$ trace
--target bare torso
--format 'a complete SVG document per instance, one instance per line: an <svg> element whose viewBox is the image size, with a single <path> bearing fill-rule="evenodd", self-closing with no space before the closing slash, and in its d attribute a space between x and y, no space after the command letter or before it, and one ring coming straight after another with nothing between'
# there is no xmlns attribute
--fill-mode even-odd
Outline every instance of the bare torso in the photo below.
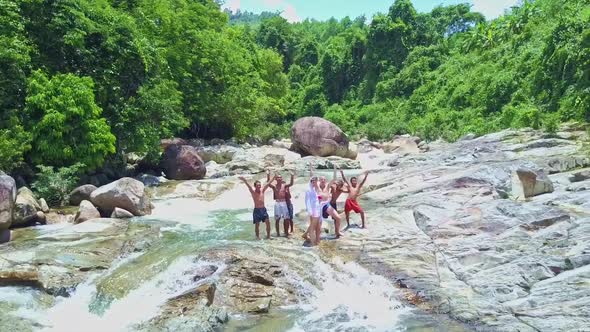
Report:
<svg viewBox="0 0 590 332"><path fill-rule="evenodd" d="M360 188L358 187L354 187L351 185L350 187L349 185L349 190L348 199L355 200L356 200L359 194L360 190Z"/></svg>
<svg viewBox="0 0 590 332"><path fill-rule="evenodd" d="M264 198L264 192L260 191L252 191L251 194L254 202L255 208L263 208L265 207Z"/></svg>
<svg viewBox="0 0 590 332"><path fill-rule="evenodd" d="M276 184L278 185L272 187L273 191L273 195L275 200L281 202L283 202L287 200L288 186L284 183L280 183L282 184ZM289 195L290 197L290 192Z"/></svg>
<svg viewBox="0 0 590 332"><path fill-rule="evenodd" d="M335 204L340 196L343 192L341 189L336 188L332 188L331 199L331 203L333 203Z"/></svg>
<svg viewBox="0 0 590 332"><path fill-rule="evenodd" d="M330 201L331 197L331 190L330 186L325 186L327 187L323 188L320 187L318 192L317 192L321 202Z"/></svg>

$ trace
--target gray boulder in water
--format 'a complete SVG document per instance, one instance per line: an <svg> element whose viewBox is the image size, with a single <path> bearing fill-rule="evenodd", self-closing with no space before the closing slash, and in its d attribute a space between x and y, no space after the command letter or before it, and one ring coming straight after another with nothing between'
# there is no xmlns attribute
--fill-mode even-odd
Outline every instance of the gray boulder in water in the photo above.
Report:
<svg viewBox="0 0 590 332"><path fill-rule="evenodd" d="M127 210L136 216L141 216L151 214L151 207L150 200L145 190L145 186L140 181L126 177L101 187L91 193L91 202L106 216L110 216L116 207Z"/></svg>
<svg viewBox="0 0 590 332"><path fill-rule="evenodd" d="M202 160L206 163L210 161L214 161L219 164L224 164L232 161L236 154L243 153L243 149L232 146L224 145L211 145L197 148L198 153Z"/></svg>
<svg viewBox="0 0 590 332"><path fill-rule="evenodd" d="M69 200L71 205L73 206L77 206L84 200L90 200L90 197L93 191L94 192L97 188L97 187L91 184L88 184L81 186L74 189L69 195Z"/></svg>
<svg viewBox="0 0 590 332"><path fill-rule="evenodd" d="M311 155L320 157L335 156L354 159L357 153L349 150L349 141L347 137L339 127L327 120L317 117L305 117L296 121L293 125L291 134L292 144L291 149L299 153L303 156L307 156Z"/></svg>
<svg viewBox="0 0 590 332"><path fill-rule="evenodd" d="M206 168L202 158L199 155L197 148L187 145L169 145L166 149L162 157L162 167L167 177L174 180L196 180L204 178L206 174Z"/></svg>
<svg viewBox="0 0 590 332"><path fill-rule="evenodd" d="M90 201L85 200L80 203L79 209L75 217L74 222L74 223L78 224L84 222L88 220L100 218L101 216L99 212L96 208Z"/></svg>
<svg viewBox="0 0 590 332"><path fill-rule="evenodd" d="M40 205L36 199L32 191L26 187L23 187L18 190L15 207L15 212L13 221L12 226L21 227L34 222L37 217L37 212L42 210Z"/></svg>
<svg viewBox="0 0 590 332"><path fill-rule="evenodd" d="M111 218L117 219L121 219L132 218L134 215L130 212L128 211L117 207L117 209L116 207L111 215Z"/></svg>
<svg viewBox="0 0 590 332"><path fill-rule="evenodd" d="M39 204L41 208L41 211L45 213L49 213L50 211L50 209L45 199L44 198L40 198L39 200Z"/></svg>
<svg viewBox="0 0 590 332"><path fill-rule="evenodd" d="M9 176L5 175L0 175L0 230L8 229L11 225L13 220L14 206L16 198L16 184L13 178Z"/></svg>

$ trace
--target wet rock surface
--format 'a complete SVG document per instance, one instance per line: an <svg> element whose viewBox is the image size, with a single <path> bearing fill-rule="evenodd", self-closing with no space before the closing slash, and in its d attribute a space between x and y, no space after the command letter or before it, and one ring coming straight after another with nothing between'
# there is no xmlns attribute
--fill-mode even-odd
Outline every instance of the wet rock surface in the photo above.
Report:
<svg viewBox="0 0 590 332"><path fill-rule="evenodd" d="M52 295L68 296L75 290L76 286L89 278L93 272L108 269L115 260L132 252L127 248L131 240L140 237L146 237L150 230L146 229L129 228L129 223L123 220L103 218L88 220L83 223L75 225L65 225L57 229L39 234L37 230L31 228L18 230L21 234L13 242L0 246L0 285L23 286L30 286Z"/></svg>
<svg viewBox="0 0 590 332"><path fill-rule="evenodd" d="M205 260L220 261L226 264L227 268L219 273L217 285L217 294L216 303L230 307L232 312L261 314L267 313L272 305L281 306L296 302L296 285L290 282L285 271L286 266L279 260L264 256L262 252L255 252L248 253L229 250L217 250L209 252L200 258Z"/></svg>
<svg viewBox="0 0 590 332"><path fill-rule="evenodd" d="M441 142L432 143L430 152L400 157L396 166L390 171L377 171L369 177L369 191L360 202L369 207L367 215L369 231L348 233L342 240L340 249L355 254L357 260L377 272L398 281L432 306L433 311L447 314L460 321L475 323L479 330L510 331L562 331L583 330L590 326L588 274L590 242L588 233L589 193L582 184L586 170L576 171L579 163L563 164L559 174L549 160L584 160L578 141L545 139L540 132L525 130L502 132L449 144ZM575 132L572 137L584 136L583 132ZM566 190L577 184L577 190Z"/></svg>
<svg viewBox="0 0 590 332"><path fill-rule="evenodd" d="M224 266L223 268L213 265L202 266L188 273L194 276L195 287L167 301L164 305L159 315L142 326L142 330L146 329L150 331L162 330L199 331L216 331L229 320L229 314L243 314L258 315L268 313L272 306L282 306L288 304L293 304L298 301L296 285L288 279L284 264L277 260L267 257L261 256L262 252L254 250L248 253L231 249L216 249L196 258L196 260L214 261Z"/></svg>
<svg viewBox="0 0 590 332"><path fill-rule="evenodd" d="M149 331L184 331L188 332L197 331L216 331L229 320L229 315L225 309L218 307L212 307L215 295L216 287L216 283L209 283L197 287L168 301L164 306L159 316L140 326L140 330Z"/></svg>

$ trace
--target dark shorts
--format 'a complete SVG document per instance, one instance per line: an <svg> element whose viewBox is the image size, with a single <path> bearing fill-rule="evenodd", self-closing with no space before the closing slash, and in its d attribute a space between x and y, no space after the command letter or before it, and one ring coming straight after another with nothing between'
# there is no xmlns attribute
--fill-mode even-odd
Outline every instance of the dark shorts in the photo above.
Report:
<svg viewBox="0 0 590 332"><path fill-rule="evenodd" d="M324 219L325 219L329 218L328 207L331 206L337 213L337 203L333 203L331 201L329 205L325 205L322 210L322 215Z"/></svg>
<svg viewBox="0 0 590 332"><path fill-rule="evenodd" d="M293 220L294 214L293 206L291 202L289 201L287 201L287 203L289 214L289 219L292 220Z"/></svg>
<svg viewBox="0 0 590 332"><path fill-rule="evenodd" d="M0 230L0 244L9 242L11 237L11 231L7 229L5 230Z"/></svg>
<svg viewBox="0 0 590 332"><path fill-rule="evenodd" d="M254 208L253 213L253 223L255 224L261 222L265 222L269 217L266 208Z"/></svg>

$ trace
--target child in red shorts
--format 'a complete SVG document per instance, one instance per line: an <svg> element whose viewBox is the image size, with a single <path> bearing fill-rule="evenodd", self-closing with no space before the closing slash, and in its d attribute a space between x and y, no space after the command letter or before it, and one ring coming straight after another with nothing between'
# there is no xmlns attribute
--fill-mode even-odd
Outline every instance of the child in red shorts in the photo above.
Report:
<svg viewBox="0 0 590 332"><path fill-rule="evenodd" d="M356 183L358 179L356 177L352 177L349 183L346 179L343 172L341 171L342 178L349 188L349 192L348 197L345 203L345 211L346 219L348 226L350 226L349 221L351 211L360 214L362 222L362 228L365 228L365 215L364 211L356 200L361 190L367 179L368 172L364 172L364 177L360 184Z"/></svg>

